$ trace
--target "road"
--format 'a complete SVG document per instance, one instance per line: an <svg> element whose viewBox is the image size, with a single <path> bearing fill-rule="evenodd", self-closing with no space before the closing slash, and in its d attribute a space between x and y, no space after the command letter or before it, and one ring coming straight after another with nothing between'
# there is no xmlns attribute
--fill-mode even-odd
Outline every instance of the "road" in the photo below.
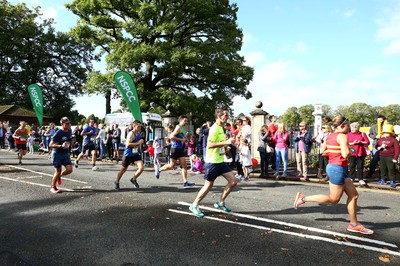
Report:
<svg viewBox="0 0 400 266"><path fill-rule="evenodd" d="M190 214L187 205L192 201L203 182L202 175L190 174L190 180L196 182L196 189L183 189L179 171L162 172L159 181L155 178L152 169L146 169L138 181L141 187L136 190L129 181L134 169L129 169L121 181L121 192L113 190L113 181L120 166L109 163L98 163L100 170L93 172L89 161L82 161L70 176L64 179L61 194L51 194L49 190L53 169L47 157L36 155L27 155L22 166L18 166L15 153L0 151L0 265L202 265L384 265L383 260L390 260L392 265L400 265L400 192L368 189L359 189L360 196L358 217L362 223L376 232L370 237L345 232L348 220L344 197L338 205L307 203L297 210L293 210L293 200L298 190L307 195L328 192L328 185L322 184L253 178L248 182L241 182L226 202L234 211L228 214L214 209L212 205L218 198L225 182L222 177L218 178L212 191L203 202L205 218L198 218Z"/></svg>

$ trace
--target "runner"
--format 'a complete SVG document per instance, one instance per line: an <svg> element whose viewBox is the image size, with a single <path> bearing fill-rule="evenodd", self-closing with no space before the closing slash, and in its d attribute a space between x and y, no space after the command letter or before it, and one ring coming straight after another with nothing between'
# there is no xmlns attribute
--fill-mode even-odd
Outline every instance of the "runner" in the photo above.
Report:
<svg viewBox="0 0 400 266"><path fill-rule="evenodd" d="M49 145L50 148L52 148L52 160L55 171L52 180L50 192L53 193L59 193L60 191L56 186L56 182L61 186L62 182L61 176L62 177L72 173L73 169L71 159L70 160L69 148L71 144L72 133L70 121L67 117L63 117L60 121L61 126L61 130L58 130L54 135ZM66 168L62 172L62 164Z"/></svg>
<svg viewBox="0 0 400 266"><path fill-rule="evenodd" d="M27 148L27 141L29 134L27 127L26 129L26 125L25 121L21 121L20 123L20 127L14 132L13 137L15 140L18 152L17 154L19 162L20 163L17 164L22 165L22 158L25 154L26 156Z"/></svg>
<svg viewBox="0 0 400 266"><path fill-rule="evenodd" d="M226 140L223 127L229 116L228 111L220 109L216 109L216 123L210 128L207 146L207 160L205 164L205 176L204 174L205 183L199 192L196 198L189 208L195 216L202 217L205 215L199 210L198 206L200 203L213 187L214 182L219 175L222 175L228 182L224 189L218 202L215 202L214 207L229 212L232 210L224 204L226 198L239 181L235 177L232 171L224 161L224 151L226 146L234 143L236 139L232 138Z"/></svg>
<svg viewBox="0 0 400 266"><path fill-rule="evenodd" d="M78 164L80 159L85 155L86 151L89 151L89 156L91 153L92 159L92 170L95 171L99 169L96 165L96 150L95 145L96 133L96 129L94 126L94 120L90 120L88 124L83 130L81 134L82 136L83 134L83 147L82 151L78 156L74 164L76 169L77 167L78 169Z"/></svg>
<svg viewBox="0 0 400 266"><path fill-rule="evenodd" d="M134 163L138 167L134 175L130 180L135 187L139 189L139 184L137 183L137 179L141 174L144 170L144 166L143 161L140 154L140 147L145 141L140 137L141 127L141 122L136 119L133 123L133 130L128 133L122 161L122 166L116 177L116 182L114 180L115 190L119 191L120 189L119 181L130 165Z"/></svg>
<svg viewBox="0 0 400 266"><path fill-rule="evenodd" d="M183 127L187 124L187 116L181 115L179 118L179 123L171 134L172 145L171 150L171 156L170 163L165 165L160 168L158 166L154 166L155 170L155 175L158 180L160 176L160 172L174 169L178 160L182 168L183 188L191 188L196 184L188 182L187 171L187 166L184 148L185 143L187 140L185 137L186 133Z"/></svg>
<svg viewBox="0 0 400 266"><path fill-rule="evenodd" d="M321 147L321 153L324 155L329 157L329 162L326 169L327 174L329 177L329 181L330 195L320 195L306 196L299 192L297 194L294 203L294 208L296 209L301 205L307 202L331 203L336 204L340 201L344 191L348 196L347 205L350 221L347 231L370 235L374 233L373 230L367 229L358 222L357 217L357 205L358 193L352 181L347 174L348 163L347 158L350 154L349 144L347 134L349 130L349 122L344 116L336 116L333 121L333 127L335 128L335 132L329 135Z"/></svg>

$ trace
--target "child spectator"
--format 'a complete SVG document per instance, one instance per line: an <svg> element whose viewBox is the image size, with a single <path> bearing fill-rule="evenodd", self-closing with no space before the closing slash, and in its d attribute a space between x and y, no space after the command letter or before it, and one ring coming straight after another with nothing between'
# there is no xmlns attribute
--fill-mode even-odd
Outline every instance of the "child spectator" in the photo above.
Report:
<svg viewBox="0 0 400 266"><path fill-rule="evenodd" d="M145 144L147 144L147 148L144 152L144 153L149 155L149 166L154 160L154 154L155 150L154 152L153 142L151 141L149 141Z"/></svg>
<svg viewBox="0 0 400 266"><path fill-rule="evenodd" d="M192 155L195 154L195 150L196 146L195 136L193 135L191 135L187 143L187 154L190 159L191 169L192 169L193 164L192 159Z"/></svg>
<svg viewBox="0 0 400 266"><path fill-rule="evenodd" d="M383 126L382 131L383 134L381 138L378 139L375 148L380 151L380 159L379 161L381 174L381 178L377 183L382 185L386 184L386 177L389 176L390 180L390 187L396 188L395 177L396 179L395 170L395 164L397 163L399 155L399 143L394 136L393 125L388 124Z"/></svg>
<svg viewBox="0 0 400 266"><path fill-rule="evenodd" d="M161 166L160 163L159 158L162 153L163 150L158 137L157 136L154 140L153 144L154 152L154 163L155 167L156 165L160 167Z"/></svg>
<svg viewBox="0 0 400 266"><path fill-rule="evenodd" d="M33 154L34 152L34 147L35 139L33 134L32 132L28 138L27 142L27 146L30 154Z"/></svg>
<svg viewBox="0 0 400 266"><path fill-rule="evenodd" d="M241 158L243 173L244 171L244 175L243 179L246 181L250 180L249 179L249 174L251 170L252 164L251 156L249 147L249 143L247 139L243 138L241 141L240 160Z"/></svg>
<svg viewBox="0 0 400 266"><path fill-rule="evenodd" d="M191 170L195 173L202 173L204 171L204 167L202 162L201 160L196 154L192 154L191 158L192 164Z"/></svg>
<svg viewBox="0 0 400 266"><path fill-rule="evenodd" d="M232 167L231 163L233 162L233 156L231 150L233 146L234 145L229 145L225 147L224 148L225 151L224 156L224 162L231 166ZM225 136L226 140L230 139L231 138L231 134L230 133L226 133Z"/></svg>

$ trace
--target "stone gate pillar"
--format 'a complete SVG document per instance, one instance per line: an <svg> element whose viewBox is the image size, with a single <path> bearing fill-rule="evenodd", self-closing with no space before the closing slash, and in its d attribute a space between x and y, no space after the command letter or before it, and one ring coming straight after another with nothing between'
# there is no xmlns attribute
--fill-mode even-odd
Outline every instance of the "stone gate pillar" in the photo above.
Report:
<svg viewBox="0 0 400 266"><path fill-rule="evenodd" d="M162 142L162 144L165 144L165 137L169 136L168 135L168 126L170 125L174 125L174 127L177 123L177 121L178 119L173 115L171 113L168 109L169 109L169 105L167 105L167 111L162 116L162 124L164 128L164 134Z"/></svg>
<svg viewBox="0 0 400 266"><path fill-rule="evenodd" d="M265 125L268 117L268 112L265 111L261 109L263 105L262 101L257 101L255 105L256 109L250 113L251 117L252 142L251 149L252 158L256 158L260 163L260 156L258 150L257 152L257 148L259 144L259 139L258 134L262 125Z"/></svg>

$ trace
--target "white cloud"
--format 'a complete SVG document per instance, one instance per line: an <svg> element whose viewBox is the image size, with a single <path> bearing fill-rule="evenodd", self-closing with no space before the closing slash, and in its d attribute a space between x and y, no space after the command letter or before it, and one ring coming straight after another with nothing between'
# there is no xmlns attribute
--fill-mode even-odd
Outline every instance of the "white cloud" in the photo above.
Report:
<svg viewBox="0 0 400 266"><path fill-rule="evenodd" d="M400 53L400 26L399 28L400 22L400 3L385 13L385 18L376 21L380 28L378 29L377 37L378 41L387 42L389 43L384 49L384 54L388 56L399 55Z"/></svg>
<svg viewBox="0 0 400 266"><path fill-rule="evenodd" d="M364 102L372 106L385 106L396 102L400 80L394 76L382 64L378 64L362 67L353 77L346 79L324 79L312 72L300 66L297 62L288 60L280 60L272 62L258 62L255 72L253 80L248 87L253 96L249 101L241 97L235 97L233 106L235 115L241 113L248 114L255 109L255 103L259 101L263 102L263 110L276 115L282 115L289 107L294 106L299 107L304 105L320 103L330 105L332 109L336 109L340 105L350 105L357 102Z"/></svg>
<svg viewBox="0 0 400 266"><path fill-rule="evenodd" d="M42 9L43 17L45 19L52 19L56 22L57 22L58 16L58 11L53 7L48 7L44 9Z"/></svg>
<svg viewBox="0 0 400 266"><path fill-rule="evenodd" d="M351 18L356 12L356 10L355 9L349 9L351 10L346 10L341 14L346 18Z"/></svg>

